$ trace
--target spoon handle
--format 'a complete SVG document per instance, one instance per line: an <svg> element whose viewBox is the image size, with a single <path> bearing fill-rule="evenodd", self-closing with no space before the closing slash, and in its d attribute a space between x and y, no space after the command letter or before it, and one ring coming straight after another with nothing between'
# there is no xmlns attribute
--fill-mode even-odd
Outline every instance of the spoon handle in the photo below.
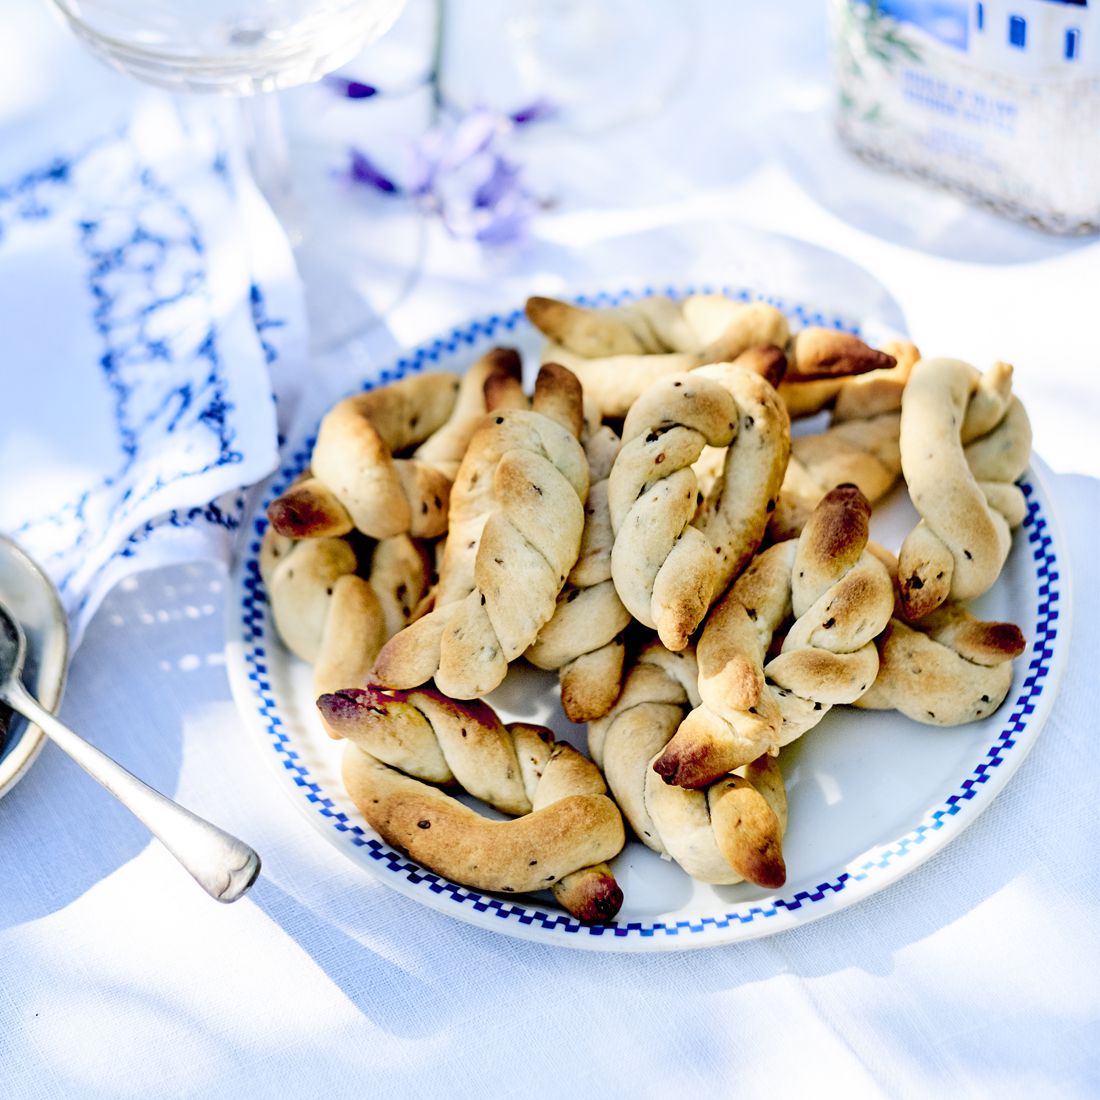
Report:
<svg viewBox="0 0 1100 1100"><path fill-rule="evenodd" d="M211 896L224 903L234 902L247 891L260 872L260 858L251 847L157 792L50 714L14 679L0 688L0 698L37 725L68 755L137 817Z"/></svg>

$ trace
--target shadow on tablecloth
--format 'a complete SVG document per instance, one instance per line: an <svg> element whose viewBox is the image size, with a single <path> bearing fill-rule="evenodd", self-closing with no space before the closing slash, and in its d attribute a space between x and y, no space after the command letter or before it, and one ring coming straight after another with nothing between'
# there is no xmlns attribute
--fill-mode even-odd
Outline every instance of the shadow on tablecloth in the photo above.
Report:
<svg viewBox="0 0 1100 1100"><path fill-rule="evenodd" d="M327 972L334 985L372 1022L401 1037L441 1036L493 1000L493 1016L558 1014L566 1002L623 1004L642 997L653 1009L637 1014L634 1048L661 1043L661 1019L687 1001L698 1011L698 993L717 994L786 976L801 983L812 1004L815 978L847 971L873 979L893 976L914 947L938 936L949 945L956 925L963 927L988 904L1057 905L1052 889L1072 895L1074 877L1091 858L1096 829L1091 809L1097 770L1091 723L1084 719L1093 691L1089 653L1100 647L1100 627L1078 614L1074 623L1074 643L1059 702L1031 755L991 807L952 845L898 883L848 910L794 931L736 946L654 955L619 955L577 951L524 942L455 922L369 881L349 890L347 876L315 884L314 896L302 902L268 879L257 885L252 900ZM1073 568L1078 611L1100 584L1100 566L1089 544L1100 510L1100 481L1065 474L1050 478ZM572 1046L603 1043L601 1036L570 1033ZM947 954L943 964L955 975L966 961Z"/></svg>
<svg viewBox="0 0 1100 1100"><path fill-rule="evenodd" d="M159 570L125 579L108 597L90 625L85 642L73 659L61 715L90 741L159 791L177 798L183 739L182 716L192 704L222 697L226 693L221 624L222 579L212 566L190 566L169 572ZM61 909L134 858L152 842L146 829L52 744L46 744L38 760L17 787L0 801L0 833L8 858L2 857L4 890L0 891L0 928L15 926ZM180 652L180 625L185 622L194 628L191 652ZM109 703L93 715L79 708L79 701L90 696ZM190 800L197 813L213 813Z"/></svg>

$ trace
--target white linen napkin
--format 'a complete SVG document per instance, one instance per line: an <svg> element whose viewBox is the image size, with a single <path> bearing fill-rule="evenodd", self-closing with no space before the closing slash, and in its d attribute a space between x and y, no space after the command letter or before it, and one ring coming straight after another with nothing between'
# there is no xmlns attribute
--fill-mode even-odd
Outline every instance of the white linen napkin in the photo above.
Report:
<svg viewBox="0 0 1100 1100"><path fill-rule="evenodd" d="M86 113L65 132L6 144L0 154L0 527L39 561L57 585L77 639L110 585L135 570L200 556L227 556L242 512L241 488L267 475L277 461L276 387L286 401L306 355L304 311L291 251L284 233L243 168L227 112L210 100L179 105L153 92L118 126L91 132Z"/></svg>

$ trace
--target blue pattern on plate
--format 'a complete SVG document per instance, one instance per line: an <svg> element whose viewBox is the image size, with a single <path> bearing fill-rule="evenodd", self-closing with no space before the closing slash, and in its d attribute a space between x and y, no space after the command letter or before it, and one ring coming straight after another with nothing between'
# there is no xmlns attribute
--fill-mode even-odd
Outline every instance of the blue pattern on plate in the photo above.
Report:
<svg viewBox="0 0 1100 1100"><path fill-rule="evenodd" d="M1059 575L1052 541L1031 484L1020 484L1028 503L1024 525L1036 570L1038 602L1037 627L1027 673L1005 724L974 771L922 824L855 870L786 897L775 897L765 904L746 905L723 915L673 923L616 922L588 926L565 914L486 895L448 881L399 854L336 807L293 748L271 687L265 646L268 633L266 599L259 573L258 556L266 519L257 518L244 567L244 594L241 602L244 654L256 706L274 750L309 803L338 831L394 875L463 906L510 921L562 933L592 937L645 938L700 934L763 921L821 902L897 864L962 811L1015 747L1044 688L1058 631ZM395 380L437 362L441 356L515 328L525 316L519 309L459 326L447 336L422 345L379 375L379 384ZM718 291L745 302L759 297L743 289L705 285L697 287L667 286L575 297L579 305L608 306L659 293L675 297ZM858 326L776 298L763 298L803 325L823 325L858 333ZM281 493L308 464L315 438L311 436L283 467L270 490L268 501Z"/></svg>

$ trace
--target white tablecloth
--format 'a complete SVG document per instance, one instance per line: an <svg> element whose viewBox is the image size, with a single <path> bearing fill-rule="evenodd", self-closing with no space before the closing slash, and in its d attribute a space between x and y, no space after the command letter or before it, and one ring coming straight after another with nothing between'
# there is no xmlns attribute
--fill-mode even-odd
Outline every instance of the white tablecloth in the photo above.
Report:
<svg viewBox="0 0 1100 1100"><path fill-rule="evenodd" d="M830 135L824 17L816 0L776 7L692 3L692 66L664 111L581 140L562 129L533 133L523 153L559 206L542 217L534 247L503 262L430 232L421 280L345 363L316 365L321 390L331 372L365 370L390 350L530 291L625 274L619 235L683 222L736 220L810 240L854 259L889 288L925 352L1014 361L1070 551L1075 595L1073 648L1059 701L1033 753L992 807L951 847L892 888L821 923L741 946L659 956L605 956L534 945L477 930L410 903L364 875L321 839L284 797L241 726L227 687L223 651L224 574L212 564L175 567L123 581L92 621L72 666L62 717L151 783L248 840L264 855L264 876L244 901L226 909L209 902L140 826L51 745L0 809L0 1096L550 1096L592 1091L605 1095L898 1095L1095 1096L1100 1090L1097 816L1098 588L1100 353L1093 331L1100 258L1095 241L1055 241L847 161ZM36 47L64 33L11 4ZM368 228L385 247L386 216Z"/></svg>

